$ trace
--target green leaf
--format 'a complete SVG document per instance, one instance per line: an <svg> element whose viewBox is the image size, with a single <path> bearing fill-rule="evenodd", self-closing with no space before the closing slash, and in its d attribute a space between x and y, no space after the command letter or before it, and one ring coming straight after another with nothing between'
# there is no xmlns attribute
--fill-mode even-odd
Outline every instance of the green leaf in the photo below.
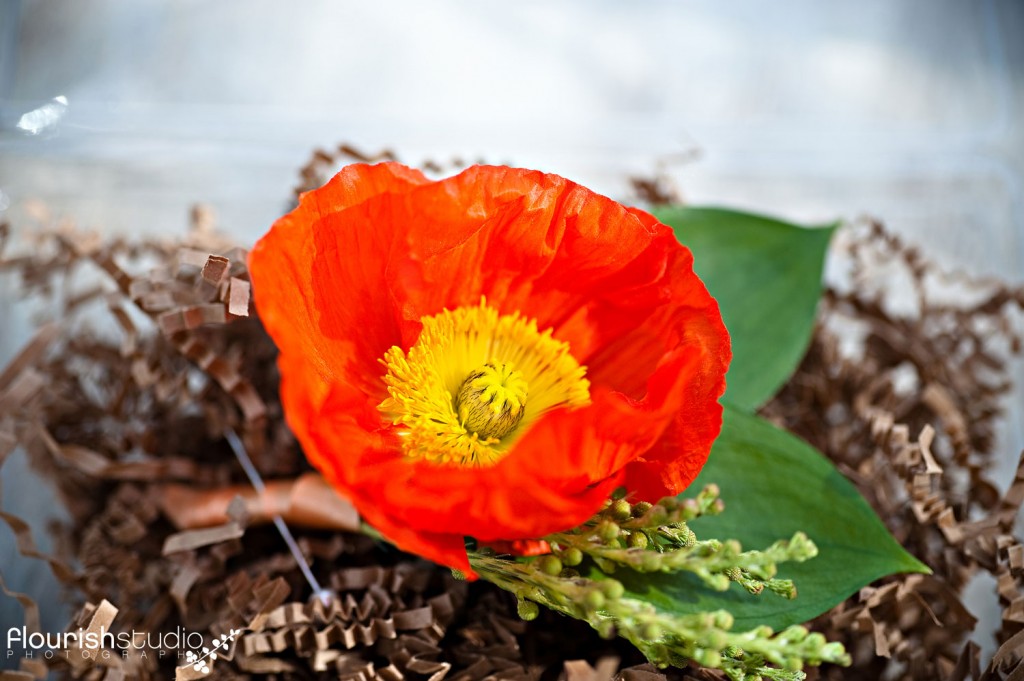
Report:
<svg viewBox="0 0 1024 681"><path fill-rule="evenodd" d="M728 389L722 401L750 412L760 406L776 392L795 370L810 342L818 302L822 292L822 274L825 253L836 224L812 230L765 217L718 208L667 207L654 210L654 215L662 222L673 227L678 239L694 253L694 269L719 303L723 318L732 338L733 358L727 378Z"/></svg>
<svg viewBox="0 0 1024 681"><path fill-rule="evenodd" d="M614 574L633 597L643 599L664 610L680 614L726 609L734 615L737 629L748 629L764 624L776 629L815 618L876 579L898 572L931 572L898 544L857 490L827 459L807 443L760 418L726 408L722 432L704 469L692 489L714 482L720 486L726 512L697 519L690 525L699 538L738 539L746 549L760 549L802 530L818 545L819 556L806 562L780 564L778 577L794 580L799 596L791 601L766 591L755 597L733 583L727 592L712 591L687 574L645 574L619 569Z"/></svg>

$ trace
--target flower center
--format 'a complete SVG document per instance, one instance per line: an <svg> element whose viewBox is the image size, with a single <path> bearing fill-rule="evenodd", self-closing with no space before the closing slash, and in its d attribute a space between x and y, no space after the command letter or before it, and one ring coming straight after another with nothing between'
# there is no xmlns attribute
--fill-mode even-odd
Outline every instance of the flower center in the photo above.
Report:
<svg viewBox="0 0 1024 681"><path fill-rule="evenodd" d="M527 383L520 372L512 369L506 364L487 363L470 374L463 383L457 395L455 407L464 427L482 437L500 439L515 429L523 418L528 390Z"/></svg>
<svg viewBox="0 0 1024 681"><path fill-rule="evenodd" d="M389 395L379 406L381 412L396 428L406 457L438 463L471 466L493 465L506 455L515 441L541 416L554 408L583 406L589 403L589 385L584 370L570 353L568 344L553 338L551 329L539 332L535 320L527 320L518 314L500 315L483 300L478 306L458 308L421 319L423 329L415 344L406 352L396 346L388 350L381 361L388 369L384 379Z"/></svg>

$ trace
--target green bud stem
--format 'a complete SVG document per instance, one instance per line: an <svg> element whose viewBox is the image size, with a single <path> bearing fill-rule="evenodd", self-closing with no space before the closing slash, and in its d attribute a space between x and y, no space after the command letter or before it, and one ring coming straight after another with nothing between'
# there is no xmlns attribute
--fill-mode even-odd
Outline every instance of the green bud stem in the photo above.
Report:
<svg viewBox="0 0 1024 681"><path fill-rule="evenodd" d="M733 620L729 613L722 611L689 615L677 615L659 611L650 604L625 595L619 582L612 579L596 580L577 577L569 579L549 574L538 566L538 561L522 563L470 552L470 564L481 577L517 595L520 604L533 601L567 615L586 621L599 632L619 635L632 642L654 663L660 666L683 666L692 660L706 666L722 669L732 680L743 681L759 678L785 680L803 678L801 667L824 663L849 664L849 659L841 645L827 642L820 634L809 634L803 626L793 626L777 634L763 626L746 632L731 632Z"/></svg>
<svg viewBox="0 0 1024 681"><path fill-rule="evenodd" d="M612 502L592 521L577 529L550 535L545 539L561 551L578 551L591 557L602 571L612 574L617 566L625 566L640 572L691 572L710 588L721 591L728 589L730 582L737 582L750 593L758 594L766 589L788 598L796 597L796 588L790 580L774 579L778 563L789 561L801 562L817 556L817 548L805 534L798 532L789 541L779 541L762 551L744 551L737 541L699 540L685 523L702 515L720 513L722 506L717 487L710 484L693 499L666 498L653 506L646 503L643 514L630 513L641 505L631 506L623 499ZM623 532L627 532L626 548L620 540Z"/></svg>
<svg viewBox="0 0 1024 681"><path fill-rule="evenodd" d="M767 590L791 599L797 595L793 582L775 578L778 562L803 561L817 555L817 547L800 531L787 541L778 541L762 551L743 551L738 541L699 540L685 523L703 515L721 513L723 506L716 486L710 484L693 499L666 498L654 505L646 503L629 504L622 496L611 501L593 519L576 529L545 536L555 553L535 560L517 562L470 550L470 563L479 576L516 595L524 620L537 616L530 604L534 602L589 623L603 636L620 635L635 644L654 664L683 666L691 661L722 670L733 681L791 681L805 678L802 667L824 663L849 664L849 658L841 644L828 642L819 634L809 634L803 626L792 626L777 634L765 626L741 633L732 631L733 617L726 611L680 615L660 611L651 604L625 593L622 583L612 578L584 578L575 570L562 565L578 565L587 555L602 573L610 576L620 566L643 572L691 572L712 588L725 591L733 581L755 595Z"/></svg>

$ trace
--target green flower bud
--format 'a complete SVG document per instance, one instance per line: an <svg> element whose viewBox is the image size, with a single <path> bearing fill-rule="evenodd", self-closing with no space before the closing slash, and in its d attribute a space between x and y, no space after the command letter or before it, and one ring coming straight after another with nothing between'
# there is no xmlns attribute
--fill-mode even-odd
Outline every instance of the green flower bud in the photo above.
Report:
<svg viewBox="0 0 1024 681"><path fill-rule="evenodd" d="M596 628L599 635L606 640L614 639L617 634L617 630L613 621L606 620L599 623Z"/></svg>
<svg viewBox="0 0 1024 681"><path fill-rule="evenodd" d="M817 547L804 532L797 532L790 540L788 548L793 560L807 560L814 557L819 553Z"/></svg>
<svg viewBox="0 0 1024 681"><path fill-rule="evenodd" d="M734 618L730 612L724 610L720 610L713 613L713 625L717 628L723 630L730 630L734 624Z"/></svg>
<svg viewBox="0 0 1024 681"><path fill-rule="evenodd" d="M714 539L708 539L703 544L700 550L700 554L705 556L712 555L721 551L722 547L721 541Z"/></svg>
<svg viewBox="0 0 1024 681"><path fill-rule="evenodd" d="M663 667L668 665L671 658L668 647L660 643L654 643L646 645L646 654L649 660L653 661L655 665L661 666Z"/></svg>
<svg viewBox="0 0 1024 681"><path fill-rule="evenodd" d="M642 501L633 505L632 514L634 518L639 518L643 516L652 509L653 505L648 502Z"/></svg>
<svg viewBox="0 0 1024 681"><path fill-rule="evenodd" d="M532 601L521 599L519 599L517 603L517 612L520 618L525 621L532 621L538 617L540 610L538 605Z"/></svg>
<svg viewBox="0 0 1024 681"><path fill-rule="evenodd" d="M735 659L740 659L744 655L744 651L739 647L735 645L728 645L721 649L721 653L723 657Z"/></svg>
<svg viewBox="0 0 1024 681"><path fill-rule="evenodd" d="M685 535L683 539L683 547L690 547L694 546L697 542L697 536L693 531L688 528L684 528Z"/></svg>
<svg viewBox="0 0 1024 681"><path fill-rule="evenodd" d="M717 591L725 591L729 588L730 582L729 578L722 574L714 574L707 577L706 582L709 587Z"/></svg>
<svg viewBox="0 0 1024 681"><path fill-rule="evenodd" d="M787 628L782 634L789 640L795 642L800 642L807 638L809 632L807 628L801 625L794 625Z"/></svg>
<svg viewBox="0 0 1024 681"><path fill-rule="evenodd" d="M599 587L609 599L615 600L621 597L624 593L624 588L621 582L614 579L608 579L600 582Z"/></svg>
<svg viewBox="0 0 1024 681"><path fill-rule="evenodd" d="M630 534L627 543L632 548L644 549L648 546L649 542L647 535L645 533L637 531Z"/></svg>
<svg viewBox="0 0 1024 681"><path fill-rule="evenodd" d="M583 561L583 553L577 547L569 547L562 552L561 557L563 564L569 566L577 566Z"/></svg>
<svg viewBox="0 0 1024 681"><path fill-rule="evenodd" d="M608 520L605 520L600 522L597 528L597 534L600 539L605 542L610 542L618 537L620 530L619 526L615 523Z"/></svg>
<svg viewBox="0 0 1024 681"><path fill-rule="evenodd" d="M724 631L716 630L711 630L706 637L705 642L710 649L721 650L727 646L728 638Z"/></svg>
<svg viewBox="0 0 1024 681"><path fill-rule="evenodd" d="M787 599L794 599L797 595L797 589L794 583L790 580L771 579L766 582L765 586L771 591Z"/></svg>
<svg viewBox="0 0 1024 681"><path fill-rule="evenodd" d="M764 588L763 584L755 581L749 580L745 580L742 584L746 591L754 595L759 595L763 592Z"/></svg>
<svg viewBox="0 0 1024 681"><path fill-rule="evenodd" d="M585 596L584 601L587 606L592 609L601 609L605 604L606 600L604 595L598 587L589 591Z"/></svg>
<svg viewBox="0 0 1024 681"><path fill-rule="evenodd" d="M827 644L827 641L823 634L817 632L813 632L808 635L805 641L805 645L812 650L818 651Z"/></svg>
<svg viewBox="0 0 1024 681"><path fill-rule="evenodd" d="M641 631L641 637L645 640L651 642L655 641L661 638L663 633L661 627L656 623L652 622L644 625Z"/></svg>
<svg viewBox="0 0 1024 681"><path fill-rule="evenodd" d="M822 647L820 654L820 659L842 665L850 665L850 657L841 643L837 642L831 642Z"/></svg>
<svg viewBox="0 0 1024 681"><path fill-rule="evenodd" d="M557 556L551 555L546 555L537 559L536 564L538 569L545 574L552 576L558 575L563 569L562 561Z"/></svg>
<svg viewBox="0 0 1024 681"><path fill-rule="evenodd" d="M721 657L720 653L714 650L708 650L699 648L694 651L693 659L705 667L718 668L721 664Z"/></svg>
<svg viewBox="0 0 1024 681"><path fill-rule="evenodd" d="M610 514L613 519L620 522L627 520L631 517L632 513L631 505L624 499L619 499L614 502L610 508Z"/></svg>

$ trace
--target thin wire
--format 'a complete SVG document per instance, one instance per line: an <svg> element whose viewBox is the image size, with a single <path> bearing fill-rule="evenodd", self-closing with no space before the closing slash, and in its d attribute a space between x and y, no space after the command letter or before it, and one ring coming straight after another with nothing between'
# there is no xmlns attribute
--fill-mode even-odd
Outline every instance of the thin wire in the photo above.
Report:
<svg viewBox="0 0 1024 681"><path fill-rule="evenodd" d="M274 525L278 530L296 561L302 573L312 589L314 594L325 606L329 604L333 594L330 590L322 588L318 581L315 577L301 552L293 535L283 519L279 514L275 514L272 518ZM225 436L248 479L258 494L262 495L266 489L263 481L236 432L229 427L225 432Z"/></svg>

